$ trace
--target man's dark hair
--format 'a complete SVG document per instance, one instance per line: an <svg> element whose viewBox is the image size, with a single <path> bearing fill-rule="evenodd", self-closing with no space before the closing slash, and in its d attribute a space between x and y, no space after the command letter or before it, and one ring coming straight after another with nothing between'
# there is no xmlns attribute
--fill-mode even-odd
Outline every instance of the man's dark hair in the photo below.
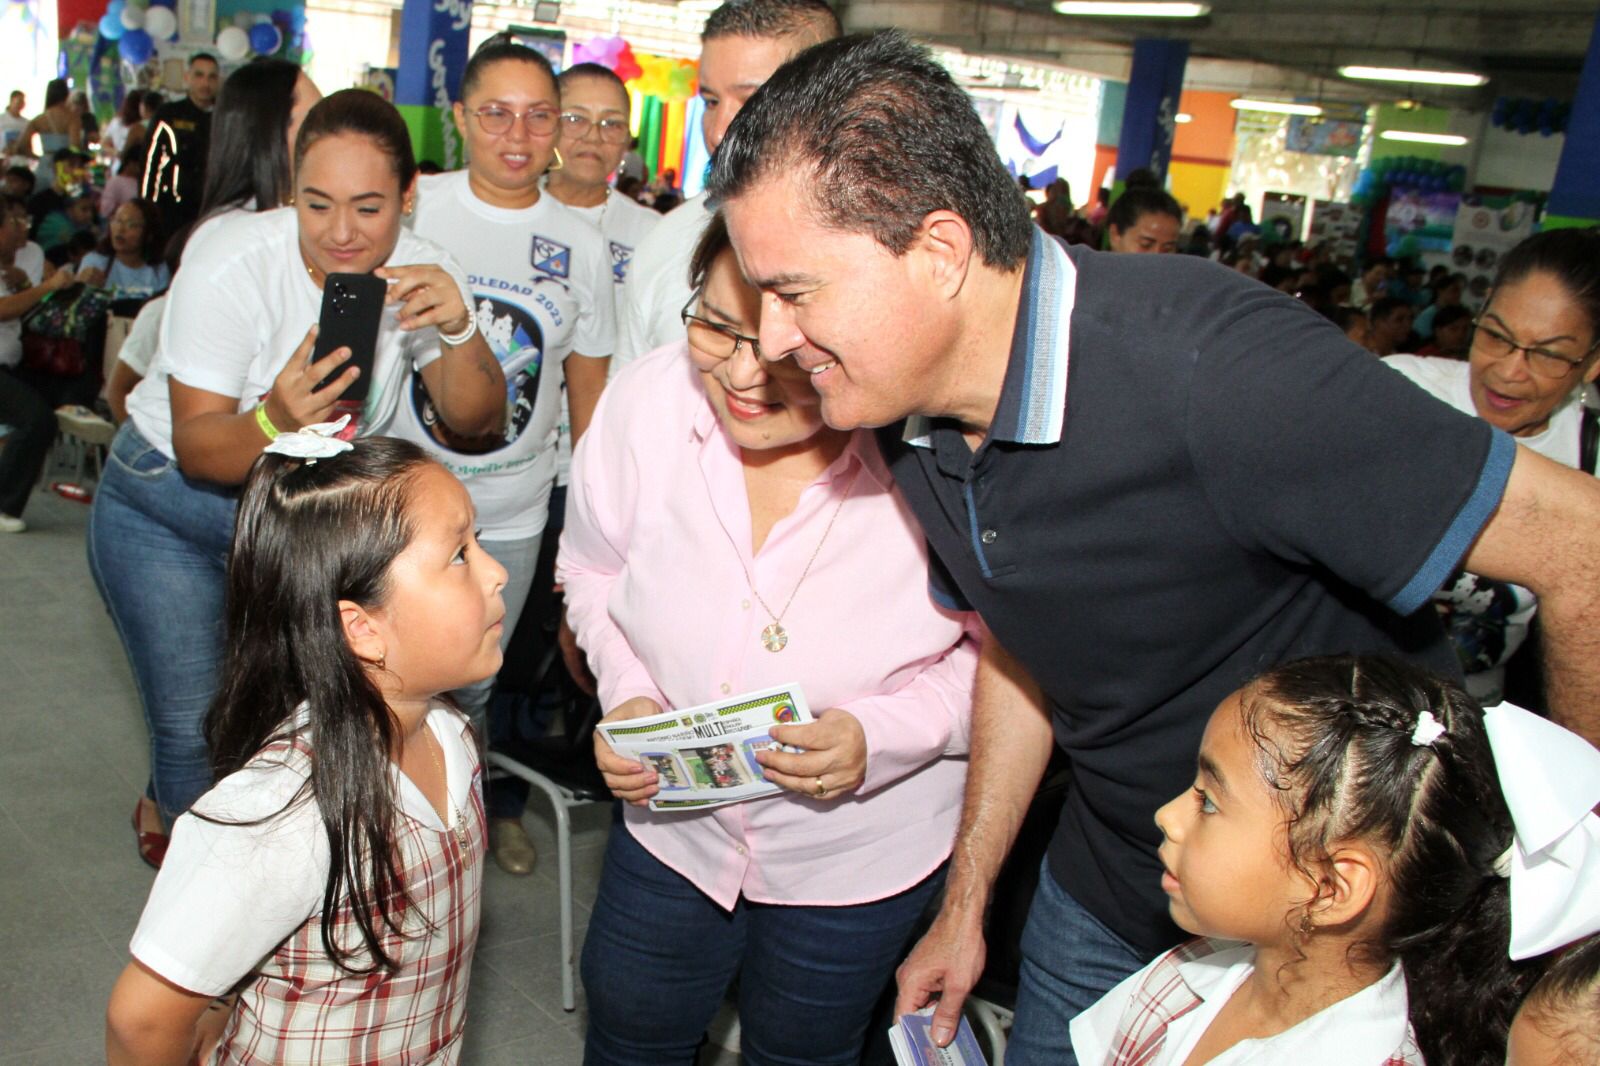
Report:
<svg viewBox="0 0 1600 1066"><path fill-rule="evenodd" d="M1376 323L1392 314L1396 309L1412 307L1409 300L1399 297L1382 297L1372 303L1369 310L1369 321Z"/></svg>
<svg viewBox="0 0 1600 1066"><path fill-rule="evenodd" d="M926 48L893 30L841 38L812 46L779 69L742 108L716 153L707 189L714 204L736 199L769 174L797 174L808 190L811 208L821 224L844 231L866 232L897 256L908 250L928 213L951 210L970 225L977 251L988 266L1008 270L1019 267L1027 257L1033 233L1027 202L1001 161L969 98Z"/></svg>
<svg viewBox="0 0 1600 1066"><path fill-rule="evenodd" d="M197 52L190 57L186 66L191 69L198 63L203 61L212 63L220 68L220 64L217 58L213 55L207 52Z"/></svg>
<svg viewBox="0 0 1600 1066"><path fill-rule="evenodd" d="M1436 336L1440 330L1464 319L1469 321L1473 316L1472 311L1464 306L1457 304L1439 308L1435 313L1432 323L1432 332Z"/></svg>
<svg viewBox="0 0 1600 1066"><path fill-rule="evenodd" d="M1140 218L1148 214L1165 214L1182 222L1184 212L1176 199L1162 189L1145 186L1130 186L1111 206L1107 219L1108 225L1120 232L1126 232L1137 224Z"/></svg>
<svg viewBox="0 0 1600 1066"><path fill-rule="evenodd" d="M732 36L759 38L780 38L799 34L809 29L814 30L819 40L834 39L842 33L842 26L836 13L824 0L728 0L708 16L702 34L702 41Z"/></svg>
<svg viewBox="0 0 1600 1066"><path fill-rule="evenodd" d="M5 175L9 177L14 176L27 181L27 194L33 191L36 181L34 171L27 167L20 165L12 165L6 168Z"/></svg>

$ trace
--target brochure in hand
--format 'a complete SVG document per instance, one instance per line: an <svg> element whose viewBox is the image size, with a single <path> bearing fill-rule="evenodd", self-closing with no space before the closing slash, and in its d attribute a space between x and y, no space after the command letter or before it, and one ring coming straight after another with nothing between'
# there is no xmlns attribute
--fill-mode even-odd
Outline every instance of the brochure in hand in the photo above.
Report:
<svg viewBox="0 0 1600 1066"><path fill-rule="evenodd" d="M782 789L765 779L755 753L778 745L768 733L774 725L811 722L811 713L799 685L786 685L733 696L724 701L596 726L614 750L657 771L660 792L648 804L653 811L697 810L776 794Z"/></svg>
<svg viewBox="0 0 1600 1066"><path fill-rule="evenodd" d="M919 1012L902 1015L888 1033L898 1066L988 1066L979 1046L969 1022L963 1015L955 1038L948 1047L940 1048L933 1040L931 1030L933 1007L928 1007Z"/></svg>

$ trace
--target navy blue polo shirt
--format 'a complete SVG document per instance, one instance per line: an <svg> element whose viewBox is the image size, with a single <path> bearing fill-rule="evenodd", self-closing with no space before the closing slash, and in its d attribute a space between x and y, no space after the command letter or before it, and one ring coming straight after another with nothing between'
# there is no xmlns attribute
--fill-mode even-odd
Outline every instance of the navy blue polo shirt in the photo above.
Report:
<svg viewBox="0 0 1600 1066"><path fill-rule="evenodd" d="M937 557L933 591L946 605L975 608L1000 643L1026 666L1048 699L1055 738L1071 762L1072 780L1048 861L1061 886L1122 938L1152 954L1178 941L1161 887L1154 811L1192 784L1201 734L1214 707L1251 677L1276 663L1314 654L1386 651L1459 679L1459 666L1432 610L1420 610L1471 544L1499 501L1516 451L1511 438L1423 393L1299 302L1210 262L1190 256L1120 255L1062 246L1036 233L999 406L985 442L972 452L953 420L916 418L878 432L885 454Z"/></svg>

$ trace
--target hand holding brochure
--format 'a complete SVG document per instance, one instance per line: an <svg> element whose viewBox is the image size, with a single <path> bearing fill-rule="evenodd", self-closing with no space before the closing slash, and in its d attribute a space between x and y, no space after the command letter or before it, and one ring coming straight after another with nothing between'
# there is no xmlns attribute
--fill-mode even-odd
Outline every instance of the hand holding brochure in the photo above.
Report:
<svg viewBox="0 0 1600 1066"><path fill-rule="evenodd" d="M652 811L698 809L767 796L782 791L778 785L766 780L755 753L779 745L768 734L773 725L812 722L811 713L799 685L787 685L729 697L727 700L596 726L614 750L657 771L660 792L649 801Z"/></svg>
<svg viewBox="0 0 1600 1066"><path fill-rule="evenodd" d="M963 1015L955 1038L947 1047L941 1048L934 1042L931 1031L933 1007L902 1015L888 1033L898 1066L988 1066L979 1046L969 1022Z"/></svg>

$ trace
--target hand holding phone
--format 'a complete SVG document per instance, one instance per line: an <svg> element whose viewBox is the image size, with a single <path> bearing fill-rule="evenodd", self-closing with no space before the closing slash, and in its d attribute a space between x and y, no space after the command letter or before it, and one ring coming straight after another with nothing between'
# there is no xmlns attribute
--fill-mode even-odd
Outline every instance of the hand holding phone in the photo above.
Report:
<svg viewBox="0 0 1600 1066"><path fill-rule="evenodd" d="M360 374L336 399L357 402L366 400L374 363L379 330L387 294L387 284L383 279L371 274L332 273L326 276L316 342L311 358L313 364L340 348L349 349L349 362L360 369ZM320 391L339 379L337 370L320 379L312 391Z"/></svg>

